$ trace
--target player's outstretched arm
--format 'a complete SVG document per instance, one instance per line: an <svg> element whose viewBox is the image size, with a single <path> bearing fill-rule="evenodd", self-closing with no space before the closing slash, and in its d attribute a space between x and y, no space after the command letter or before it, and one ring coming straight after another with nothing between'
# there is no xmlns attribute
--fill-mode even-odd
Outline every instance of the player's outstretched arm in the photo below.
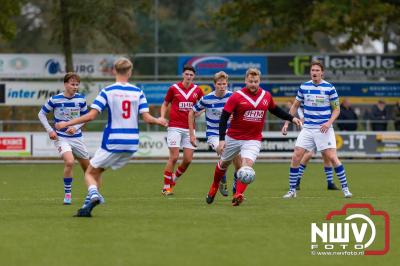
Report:
<svg viewBox="0 0 400 266"><path fill-rule="evenodd" d="M38 117L40 121L46 130L49 135L49 138L53 140L55 140L57 139L57 135L53 128L50 125L47 119L46 113L42 110L40 110L38 114Z"/></svg>
<svg viewBox="0 0 400 266"><path fill-rule="evenodd" d="M161 118L165 119L168 108L169 103L166 101L165 100L161 106L160 112L160 116Z"/></svg>
<svg viewBox="0 0 400 266"><path fill-rule="evenodd" d="M225 145L225 140L227 125L229 118L230 120L231 113L230 113L225 110L223 110L220 118L219 129L219 144L217 148L216 149L218 155L221 155L224 149Z"/></svg>
<svg viewBox="0 0 400 266"><path fill-rule="evenodd" d="M91 109L88 113L80 117L73 119L69 121L61 122L55 124L55 128L59 130L63 128L64 128L78 124L85 123L91 121L95 119L99 113L100 112L96 109Z"/></svg>
<svg viewBox="0 0 400 266"><path fill-rule="evenodd" d="M194 131L195 118L196 114L193 110L190 110L188 116L188 122L189 130L190 142L193 146L197 147L196 141L196 137Z"/></svg>
<svg viewBox="0 0 400 266"><path fill-rule="evenodd" d="M287 135L289 123L290 122L286 121L285 122L281 130L282 135Z"/></svg>
<svg viewBox="0 0 400 266"><path fill-rule="evenodd" d="M156 118L151 115L147 112L145 112L141 114L143 119L145 123L153 124L157 124L166 127L168 126L168 122L163 118L162 117Z"/></svg>
<svg viewBox="0 0 400 266"><path fill-rule="evenodd" d="M270 112L279 118L289 121L295 124L300 127L302 126L301 120L295 117L278 106L275 106L275 108L269 109Z"/></svg>

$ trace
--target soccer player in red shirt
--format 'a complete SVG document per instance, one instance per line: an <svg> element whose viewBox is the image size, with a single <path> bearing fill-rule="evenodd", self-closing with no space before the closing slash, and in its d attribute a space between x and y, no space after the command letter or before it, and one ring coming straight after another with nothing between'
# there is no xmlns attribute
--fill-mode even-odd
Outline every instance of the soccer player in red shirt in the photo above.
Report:
<svg viewBox="0 0 400 266"><path fill-rule="evenodd" d="M282 119L290 121L299 126L301 125L301 121L283 110L275 104L270 93L259 87L261 74L259 70L255 68L249 68L246 73L245 83L246 87L234 93L230 97L225 105L221 116L219 130L219 145L216 151L220 151L221 157L215 169L214 179L206 199L207 204L212 203L218 190L219 184L233 158L240 154L242 159L241 166L247 166L252 167L259 153L261 147L262 133L263 128L267 111ZM237 180L236 192L233 197L232 205L237 206L241 204L244 198L244 194L247 185ZM233 117L226 133L227 122L232 113Z"/></svg>
<svg viewBox="0 0 400 266"><path fill-rule="evenodd" d="M164 169L164 185L162 190L162 194L167 196L173 194L172 189L177 179L185 172L192 160L194 151L196 149L190 142L188 119L188 113L200 98L204 95L201 89L196 85L192 83L195 76L195 70L193 66L189 65L185 65L183 69L183 81L172 85L168 90L161 108L161 118L165 119L165 118L169 104L171 104L170 115L168 126L167 142L169 149L169 158ZM174 174L173 173L174 168L179 156L180 148L183 148L183 160L176 170Z"/></svg>

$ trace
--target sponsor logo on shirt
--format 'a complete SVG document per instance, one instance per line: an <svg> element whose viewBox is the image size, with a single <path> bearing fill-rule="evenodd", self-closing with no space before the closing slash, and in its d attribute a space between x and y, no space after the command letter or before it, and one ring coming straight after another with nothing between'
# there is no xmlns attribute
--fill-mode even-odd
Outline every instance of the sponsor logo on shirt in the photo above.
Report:
<svg viewBox="0 0 400 266"><path fill-rule="evenodd" d="M243 116L243 120L248 121L262 121L262 120L264 116L264 110L249 110L245 112Z"/></svg>
<svg viewBox="0 0 400 266"><path fill-rule="evenodd" d="M192 109L193 105L193 102L179 102L179 110L188 110Z"/></svg>
<svg viewBox="0 0 400 266"><path fill-rule="evenodd" d="M221 113L221 109L217 109L213 108L209 110L211 111L210 112L215 116L221 116L222 112Z"/></svg>

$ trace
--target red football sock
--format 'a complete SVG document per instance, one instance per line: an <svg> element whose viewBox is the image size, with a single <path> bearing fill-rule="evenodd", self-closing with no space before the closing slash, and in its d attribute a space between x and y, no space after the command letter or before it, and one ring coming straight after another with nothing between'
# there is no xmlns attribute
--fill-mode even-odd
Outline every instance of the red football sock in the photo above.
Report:
<svg viewBox="0 0 400 266"><path fill-rule="evenodd" d="M185 172L187 168L182 168L184 167L180 166L176 169L175 174L176 178L178 178Z"/></svg>
<svg viewBox="0 0 400 266"><path fill-rule="evenodd" d="M243 194L245 191L248 185L249 184L245 184L243 183L239 180L237 180L236 191L235 195L236 194Z"/></svg>
<svg viewBox="0 0 400 266"><path fill-rule="evenodd" d="M214 174L214 179L212 184L210 188L210 190L208 194L211 196L215 196L218 190L220 181L221 181L227 170L226 168L224 169L220 167L220 163L218 161L218 165L217 163Z"/></svg>
<svg viewBox="0 0 400 266"><path fill-rule="evenodd" d="M169 187L172 183L173 184L172 176L172 172L166 171L164 171L164 188L165 186Z"/></svg>

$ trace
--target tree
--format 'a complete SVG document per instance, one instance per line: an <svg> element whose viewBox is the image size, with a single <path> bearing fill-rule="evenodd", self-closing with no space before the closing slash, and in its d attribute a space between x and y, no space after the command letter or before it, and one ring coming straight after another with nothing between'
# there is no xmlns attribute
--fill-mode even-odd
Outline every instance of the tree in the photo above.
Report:
<svg viewBox="0 0 400 266"><path fill-rule="evenodd" d="M16 24L14 20L12 19L19 15L20 15L21 7L23 1L21 0L2 0L1 2L0 23L0 37L3 36L6 40L10 40L11 39L15 36L16 32Z"/></svg>
<svg viewBox="0 0 400 266"><path fill-rule="evenodd" d="M278 50L293 43L307 43L313 45L318 45L317 39L323 34L337 41L336 46L340 49L348 49L357 44L361 44L366 37L376 40L381 40L385 43L386 51L389 43L399 37L400 5L398 1L370 0L327 0L323 1L303 0L277 0L273 1L259 0L242 1L235 0L224 3L214 15L213 24L226 29L235 37L251 35L249 46L262 47Z"/></svg>
<svg viewBox="0 0 400 266"><path fill-rule="evenodd" d="M136 50L140 42L140 33L135 16L138 12L150 14L151 7L148 1L144 0L135 1L117 0L87 0L83 1L73 0L60 0L56 1L50 0L17 0L25 5L18 6L17 10L22 9L21 15L16 20L15 38L10 38L7 44L0 44L3 49L15 52L61 52L65 55L68 71L72 71L72 52L107 52L130 53ZM1 0L12 3L12 0Z"/></svg>

